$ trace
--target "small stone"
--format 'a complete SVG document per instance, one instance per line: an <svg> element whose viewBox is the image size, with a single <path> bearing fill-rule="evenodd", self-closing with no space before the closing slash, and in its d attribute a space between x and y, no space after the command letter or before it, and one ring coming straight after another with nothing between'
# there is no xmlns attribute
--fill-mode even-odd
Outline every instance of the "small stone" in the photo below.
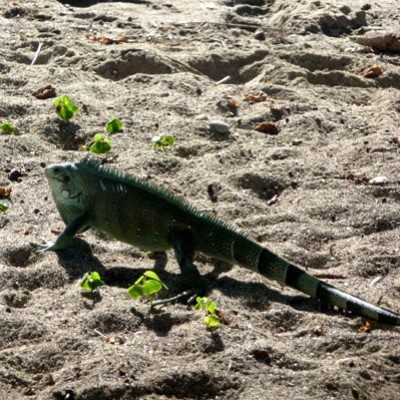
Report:
<svg viewBox="0 0 400 400"><path fill-rule="evenodd" d="M369 180L369 183L373 185L382 185L388 182L388 181L387 177L383 176L378 176Z"/></svg>
<svg viewBox="0 0 400 400"><path fill-rule="evenodd" d="M21 172L17 169L12 169L10 173L9 174L8 179L11 181L20 181L21 176L22 176Z"/></svg>
<svg viewBox="0 0 400 400"><path fill-rule="evenodd" d="M211 121L209 124L210 129L211 129L219 133L228 133L230 128L228 124L222 121L216 120L215 121Z"/></svg>
<svg viewBox="0 0 400 400"><path fill-rule="evenodd" d="M255 31L254 36L255 39L260 41L264 41L266 38L265 32L263 30L259 29Z"/></svg>

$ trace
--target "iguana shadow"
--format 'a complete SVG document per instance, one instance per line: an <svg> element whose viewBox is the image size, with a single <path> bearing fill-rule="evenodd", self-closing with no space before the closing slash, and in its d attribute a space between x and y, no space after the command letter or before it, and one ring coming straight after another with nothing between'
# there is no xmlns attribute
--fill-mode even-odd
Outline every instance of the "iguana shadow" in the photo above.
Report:
<svg viewBox="0 0 400 400"><path fill-rule="evenodd" d="M67 272L72 279L78 279L88 272L96 271L100 274L106 285L128 289L146 270L153 269L167 285L170 289L168 296L173 296L185 290L185 279L179 274L170 272L166 269L167 259L157 259L152 261L149 257L148 267L142 268L121 266L105 267L99 259L94 255L90 246L86 241L74 237L74 244L71 248L57 252L60 264ZM244 306L256 309L265 309L269 303L277 302L291 305L294 309L311 309L304 304L311 302L308 297L300 295L296 296L286 295L268 286L268 281L264 283L240 281L227 275L220 277L220 274L232 268L232 266L222 266L216 261L213 271L202 276L204 280L205 296L209 296L213 289L217 289L227 297L236 298L241 298Z"/></svg>

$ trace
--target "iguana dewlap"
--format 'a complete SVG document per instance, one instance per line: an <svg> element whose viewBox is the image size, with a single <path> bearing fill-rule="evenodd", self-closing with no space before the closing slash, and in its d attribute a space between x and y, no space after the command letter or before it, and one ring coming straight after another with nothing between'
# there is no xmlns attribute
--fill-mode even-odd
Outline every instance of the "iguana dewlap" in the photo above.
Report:
<svg viewBox="0 0 400 400"><path fill-rule="evenodd" d="M193 263L194 252L199 252L216 259L232 264L237 264L259 273L267 278L289 286L331 305L335 306L371 320L400 326L400 315L376 306L343 292L328 284L313 277L289 262L281 258L219 219L199 211L183 200L162 189L140 179L100 165L100 162L86 157L79 162L52 165L46 168L45 174L51 188L53 198L66 227L54 243L47 246L43 250L59 250L69 246L74 235L91 228L104 232L117 239L145 250L161 252L173 248L182 273L194 282L201 277Z"/></svg>

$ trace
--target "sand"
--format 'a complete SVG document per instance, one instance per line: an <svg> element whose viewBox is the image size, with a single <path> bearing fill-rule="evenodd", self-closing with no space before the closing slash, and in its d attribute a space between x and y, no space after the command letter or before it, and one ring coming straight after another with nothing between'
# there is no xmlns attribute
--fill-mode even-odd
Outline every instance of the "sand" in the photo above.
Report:
<svg viewBox="0 0 400 400"><path fill-rule="evenodd" d="M374 325L370 332L358 332L364 321L328 308L243 268L222 266L199 254L195 262L209 285L208 297L215 301L226 320L214 333L205 331L202 313L181 302L151 311L148 302L130 299L125 290L155 263L144 252L92 231L85 232L73 249L57 253L36 253L30 243L55 239L64 226L53 201L44 174L44 165L81 159L96 132L106 134L104 124L114 115L124 122L124 131L112 135L109 165L155 183L188 200L199 209L217 215L287 259L341 289L399 313L400 309L399 201L400 91L399 53L363 46L350 39L355 36L398 34L400 15L397 1L234 0L230 1L153 0L111 2L101 1L11 0L0 4L0 120L10 120L19 134L0 136L0 186L12 189L10 197L0 200L10 208L0 216L0 399L27 399L247 399L396 399L400 388L400 329ZM52 98L38 99L31 94L42 86L53 85L58 96L66 94L79 106L79 113L67 124L57 119ZM79 281L85 272L97 270L107 284L96 297L80 294ZM165 270L156 269L173 294L179 289L179 268L171 252ZM152 137L173 134L176 143L165 152L153 150ZM208 125L215 120L229 124L229 132L215 132ZM362 72L377 65L382 73L367 79ZM39 43L42 48L33 66Z"/></svg>

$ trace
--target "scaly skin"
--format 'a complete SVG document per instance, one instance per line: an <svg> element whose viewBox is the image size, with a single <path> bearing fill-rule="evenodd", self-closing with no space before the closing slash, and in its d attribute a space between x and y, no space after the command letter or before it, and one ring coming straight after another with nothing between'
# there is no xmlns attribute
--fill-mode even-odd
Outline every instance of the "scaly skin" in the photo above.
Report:
<svg viewBox="0 0 400 400"><path fill-rule="evenodd" d="M271 252L229 225L214 217L200 212L184 201L163 190L129 175L101 166L99 162L87 157L78 162L53 165L46 168L45 173L52 191L52 195L66 228L54 243L48 245L43 249L53 251L68 247L74 235L87 229L92 228L106 233L118 240L140 248L147 251L160 252L173 248L182 273L194 283L200 281L200 275L193 263L194 253L198 251L216 259L232 264L237 264L257 272L266 277L299 290L330 305L335 306L371 320L394 325L400 325L400 315L367 302L345 293L326 283L308 274L301 269Z"/></svg>

